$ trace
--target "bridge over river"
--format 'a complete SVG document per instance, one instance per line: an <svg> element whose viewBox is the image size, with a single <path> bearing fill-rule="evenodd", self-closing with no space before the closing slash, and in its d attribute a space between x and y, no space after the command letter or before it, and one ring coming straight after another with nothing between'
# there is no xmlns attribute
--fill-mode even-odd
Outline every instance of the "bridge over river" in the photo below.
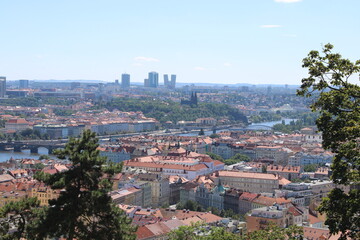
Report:
<svg viewBox="0 0 360 240"><path fill-rule="evenodd" d="M53 150L60 148L64 148L67 141L68 140L26 140L22 141L18 141L8 142L6 141L0 142L0 151L4 151L10 149L8 148L14 149L14 152L20 152L25 149L30 149L31 154L32 153L38 153L38 149L41 148L45 148L48 150L48 154L52 154Z"/></svg>

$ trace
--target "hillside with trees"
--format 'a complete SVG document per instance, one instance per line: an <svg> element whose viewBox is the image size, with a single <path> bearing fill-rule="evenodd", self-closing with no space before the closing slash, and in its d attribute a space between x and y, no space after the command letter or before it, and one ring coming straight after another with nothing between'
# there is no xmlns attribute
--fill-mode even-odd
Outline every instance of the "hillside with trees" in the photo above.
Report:
<svg viewBox="0 0 360 240"><path fill-rule="evenodd" d="M163 123L167 121L171 121L175 123L182 120L189 121L193 121L199 118L212 117L218 119L226 118L233 122L242 122L246 124L247 120L246 116L237 109L226 104L212 103L200 103L196 106L182 105L178 103L170 101L164 101L146 98L142 99L126 98L117 98L107 103L103 103L98 105L99 108L105 107L111 111L115 109L122 111L142 111L146 117L154 118Z"/></svg>

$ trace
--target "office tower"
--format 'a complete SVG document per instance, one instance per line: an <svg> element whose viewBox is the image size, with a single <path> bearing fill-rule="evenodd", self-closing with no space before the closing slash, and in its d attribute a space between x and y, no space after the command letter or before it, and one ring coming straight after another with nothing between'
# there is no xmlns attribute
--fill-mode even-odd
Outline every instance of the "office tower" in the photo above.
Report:
<svg viewBox="0 0 360 240"><path fill-rule="evenodd" d="M119 85L119 80L117 78L115 81L115 85Z"/></svg>
<svg viewBox="0 0 360 240"><path fill-rule="evenodd" d="M164 86L167 88L169 84L169 81L168 74L164 74Z"/></svg>
<svg viewBox="0 0 360 240"><path fill-rule="evenodd" d="M150 87L149 79L144 79L144 87Z"/></svg>
<svg viewBox="0 0 360 240"><path fill-rule="evenodd" d="M121 75L121 84L122 88L129 88L130 86L130 74L127 74L125 73Z"/></svg>
<svg viewBox="0 0 360 240"><path fill-rule="evenodd" d="M171 88L174 89L175 89L176 83L176 76L177 75L173 74L171 76Z"/></svg>
<svg viewBox="0 0 360 240"><path fill-rule="evenodd" d="M149 72L148 76L149 86L150 87L157 88L159 84L158 77L158 73L156 72Z"/></svg>
<svg viewBox="0 0 360 240"><path fill-rule="evenodd" d="M174 89L176 84L176 75L172 74L171 76L171 80L169 82L169 79L168 74L164 74L164 86L169 89Z"/></svg>
<svg viewBox="0 0 360 240"><path fill-rule="evenodd" d="M24 89L25 87L25 89L29 87L29 80L19 80L19 87L20 89Z"/></svg>
<svg viewBox="0 0 360 240"><path fill-rule="evenodd" d="M6 77L1 77L0 75L0 98L4 98L6 94Z"/></svg>

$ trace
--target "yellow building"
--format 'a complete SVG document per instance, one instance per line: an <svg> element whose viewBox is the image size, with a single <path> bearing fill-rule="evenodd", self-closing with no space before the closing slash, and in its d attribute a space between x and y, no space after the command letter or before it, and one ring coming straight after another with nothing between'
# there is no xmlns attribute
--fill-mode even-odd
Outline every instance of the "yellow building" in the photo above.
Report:
<svg viewBox="0 0 360 240"><path fill-rule="evenodd" d="M49 200L58 198L59 194L60 194L60 190L54 190L49 187L43 186L37 186L31 189L31 197L37 197L37 198L40 202L40 206L48 206L48 202Z"/></svg>

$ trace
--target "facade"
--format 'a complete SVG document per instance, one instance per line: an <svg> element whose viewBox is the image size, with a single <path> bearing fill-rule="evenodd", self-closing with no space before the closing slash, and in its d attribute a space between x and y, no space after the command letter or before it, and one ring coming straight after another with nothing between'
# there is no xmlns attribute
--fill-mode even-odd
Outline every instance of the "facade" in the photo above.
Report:
<svg viewBox="0 0 360 240"><path fill-rule="evenodd" d="M68 127L64 124L45 124L41 125L35 125L33 128L33 129L38 131L42 134L48 134L49 138L52 139L66 138L69 136L68 131Z"/></svg>
<svg viewBox="0 0 360 240"><path fill-rule="evenodd" d="M259 195L259 194L244 192L239 198L239 214L241 214L243 215L247 213L254 208L252 204L253 200L257 198Z"/></svg>
<svg viewBox="0 0 360 240"><path fill-rule="evenodd" d="M172 74L171 76L171 80L169 80L168 74L164 74L164 84L165 88L171 89L175 89L176 83L176 75Z"/></svg>
<svg viewBox="0 0 360 240"><path fill-rule="evenodd" d="M151 205L154 207L158 207L169 204L170 193L170 189L169 178L159 174L144 173L146 174L139 174L138 179L142 181L146 181L150 183L151 187Z"/></svg>
<svg viewBox="0 0 360 240"><path fill-rule="evenodd" d="M197 202L206 209L210 207L212 207L220 210L224 209L224 198L225 188L221 185L214 186L213 184L202 183L197 188L196 186L195 195L195 201Z"/></svg>
<svg viewBox="0 0 360 240"><path fill-rule="evenodd" d="M142 196L142 190L136 187L127 187L129 188L124 188L117 190L113 191L109 193L111 197L113 202L116 204L128 204L137 205L141 206L143 197Z"/></svg>
<svg viewBox="0 0 360 240"><path fill-rule="evenodd" d="M123 172L128 172L130 173L138 171L142 171L161 174L168 175L176 175L191 180L195 179L197 176L210 174L216 171L224 169L224 163L216 160L212 160L209 156L205 155L200 155L195 157L187 156L150 156L135 158L124 162Z"/></svg>
<svg viewBox="0 0 360 240"><path fill-rule="evenodd" d="M29 122L22 118L17 118L19 119L10 119L6 122L5 123L5 130L19 131L24 130L30 128Z"/></svg>
<svg viewBox="0 0 360 240"><path fill-rule="evenodd" d="M123 161L128 160L131 158L131 149L135 149L133 148L128 148L117 146L109 146L105 147L102 147L98 148L100 151L100 156L108 157L107 158L107 159L113 162L118 163Z"/></svg>
<svg viewBox="0 0 360 240"><path fill-rule="evenodd" d="M52 199L58 198L60 194L60 191L58 190L54 190L49 187L48 187L41 185L39 186L33 187L31 190L30 197L37 197L40 203L40 206L48 206L48 201Z"/></svg>
<svg viewBox="0 0 360 240"><path fill-rule="evenodd" d="M272 165L268 165L267 168L267 173L280 175L282 177L287 179L291 181L291 180L300 178L300 166L290 166Z"/></svg>
<svg viewBox="0 0 360 240"><path fill-rule="evenodd" d="M253 209L250 213L246 215L247 228L248 232L253 232L253 231L265 229L269 224L274 224L282 228L289 226L289 216L287 213L287 209L280 208L276 206L272 206L274 207L266 207L255 209Z"/></svg>
<svg viewBox="0 0 360 240"><path fill-rule="evenodd" d="M4 98L6 94L6 77L0 76L0 98Z"/></svg>
<svg viewBox="0 0 360 240"><path fill-rule="evenodd" d="M129 88L130 86L130 74L127 74L125 73L121 75L121 87L124 88Z"/></svg>
<svg viewBox="0 0 360 240"><path fill-rule="evenodd" d="M148 87L157 88L159 84L159 76L157 72L149 72L148 75L148 79L145 80L145 87Z"/></svg>
<svg viewBox="0 0 360 240"><path fill-rule="evenodd" d="M275 191L273 190L279 189L279 181L278 177L272 174L260 173L243 172L233 171L219 171L216 175L218 176L218 180L224 185L228 185L229 187L252 193L271 193Z"/></svg>
<svg viewBox="0 0 360 240"><path fill-rule="evenodd" d="M19 88L22 89L27 89L29 86L29 80L19 80Z"/></svg>

